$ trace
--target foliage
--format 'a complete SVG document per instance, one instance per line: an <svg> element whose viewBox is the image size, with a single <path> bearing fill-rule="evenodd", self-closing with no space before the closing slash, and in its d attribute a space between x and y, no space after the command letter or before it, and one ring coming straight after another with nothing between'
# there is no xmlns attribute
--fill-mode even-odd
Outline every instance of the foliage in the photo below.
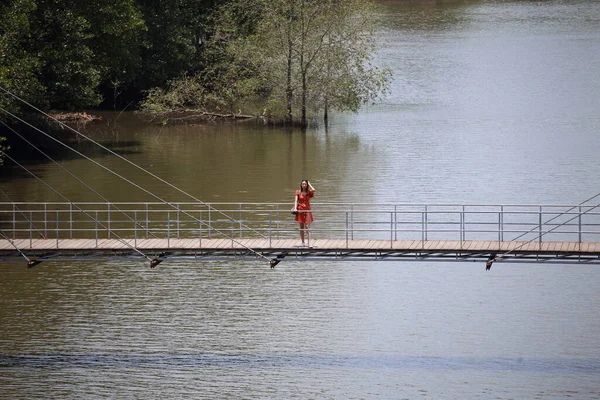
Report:
<svg viewBox="0 0 600 400"><path fill-rule="evenodd" d="M371 66L371 58L376 50L374 43L375 14L371 0L12 0L4 0L0 6L0 86L18 97L43 109L81 109L100 106L116 108L136 102L146 94L143 110L157 112L173 109L195 108L237 114L248 104L259 104L264 115L289 121L298 117L305 126L308 112L325 112L329 109L355 111L362 105L385 93L390 78L389 71ZM0 90L0 107L17 114L32 110ZM6 119L6 113L0 113L0 118Z"/></svg>
<svg viewBox="0 0 600 400"><path fill-rule="evenodd" d="M184 73L194 69L202 38L202 19L207 9L210 5L198 0L173 0L169 1L159 0L138 0L139 7L142 12L146 27L140 46L141 58L143 65L136 80L137 86L143 90L158 86L162 87L168 82Z"/></svg>
<svg viewBox="0 0 600 400"><path fill-rule="evenodd" d="M144 26L133 0L92 1L80 0L63 1L59 0L10 0L0 11L1 19L3 58L2 86L26 100L49 108L74 109L95 106L101 102L100 85L114 76L123 76L129 67L139 64L139 59L130 54L130 48L135 48L135 43L132 39Z"/></svg>
<svg viewBox="0 0 600 400"><path fill-rule="evenodd" d="M39 58L35 53L27 50L31 45L32 31L36 28L32 27L31 14L37 9L35 0L17 0L0 7L0 58L0 86L9 91L34 102L38 101L42 98L41 93L45 88L40 80L42 65ZM3 90L0 94L0 107L10 112L20 112L21 104L17 102ZM0 119L6 119L6 115L2 112Z"/></svg>
<svg viewBox="0 0 600 400"><path fill-rule="evenodd" d="M0 8L0 47L1 51L0 85L28 101L41 102L44 107L63 109L79 109L101 105L112 106L138 100L142 91L163 85L170 80L195 68L199 58L199 42L202 29L201 20L211 4L204 1L188 0L6 0Z"/></svg>
<svg viewBox="0 0 600 400"><path fill-rule="evenodd" d="M388 69L371 66L371 59L376 50L374 36L376 24L374 5L368 0L323 0L318 2L306 0L233 0L219 8L212 21L213 26L205 54L212 63L201 70L198 79L204 89L208 89L214 98L218 98L231 109L235 109L250 99L261 98L265 115L283 119L290 123L300 109L299 119L302 126L306 126L308 112L328 111L328 109L357 111L361 105L373 101L386 92L391 76ZM155 97L149 97L147 102L156 101Z"/></svg>
<svg viewBox="0 0 600 400"><path fill-rule="evenodd" d="M6 141L6 138L2 137L0 137L0 166L3 165L4 156L4 152L9 149L9 147L4 145L3 143Z"/></svg>

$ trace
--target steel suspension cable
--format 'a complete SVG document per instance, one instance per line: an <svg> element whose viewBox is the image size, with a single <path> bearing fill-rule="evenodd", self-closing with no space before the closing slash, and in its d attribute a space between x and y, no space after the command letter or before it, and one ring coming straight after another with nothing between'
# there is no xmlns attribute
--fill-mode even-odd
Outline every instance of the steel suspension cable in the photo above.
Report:
<svg viewBox="0 0 600 400"><path fill-rule="evenodd" d="M38 233L41 237L45 239L45 235L41 232L25 214L24 212L20 210L7 194L0 188L0 192L7 198L9 202L13 204L13 206L23 217L27 222L29 222Z"/></svg>
<svg viewBox="0 0 600 400"><path fill-rule="evenodd" d="M35 261L28 258L8 236L0 229L0 233L20 254L22 256L27 260L28 264L28 266L31 266Z"/></svg>
<svg viewBox="0 0 600 400"><path fill-rule="evenodd" d="M46 186L55 193L69 203L74 206L97 223L103 228L108 230L108 227L102 223L102 222L95 218L85 210L78 206L63 195L36 175L7 154L3 151L0 150L0 152L6 157ZM137 248L133 246L123 239L117 234L113 232L119 241L151 262L152 266L155 262L155 260L148 256Z"/></svg>
<svg viewBox="0 0 600 400"><path fill-rule="evenodd" d="M600 196L600 193L599 193L582 202L575 206L573 206L567 210L557 214L556 216L544 222L543 225L547 224L552 221L565 214L568 213L578 207L580 207ZM511 241L515 241L520 238L534 231L537 228L533 228L526 232L525 232L518 236L512 239ZM533 239L537 239L537 237Z"/></svg>
<svg viewBox="0 0 600 400"><path fill-rule="evenodd" d="M517 247L503 254L501 257L503 257L523 247L528 244L561 227L581 216L586 214L595 209L600 207L600 204L593 206L589 205L589 209L583 212L578 213L573 217L557 225L553 228L545 232L541 233L532 239L528 241L523 243ZM573 207L569 210L561 213L549 220L544 222L543 225L544 225L559 217L560 216L564 215L573 209L577 207L583 206L585 202ZM520 237L538 228L536 227L525 233L519 236ZM593 197L600 196L599 194ZM511 242L516 240L514 238Z"/></svg>
<svg viewBox="0 0 600 400"><path fill-rule="evenodd" d="M12 117L34 129L56 142L105 170L111 173L130 184L146 193L164 203L183 213L201 224L208 225L203 221L183 210L178 209L175 205L163 199L159 196L153 193L112 170L87 156L43 131L19 117L3 108L1 106L0 109ZM272 260L262 254L229 236L220 230L212 227L213 230L230 239L237 244L259 257L271 262ZM199 203L205 205L209 208L214 210L229 219L236 220L231 217L198 200ZM140 166L139 168L143 170Z"/></svg>
<svg viewBox="0 0 600 400"><path fill-rule="evenodd" d="M553 228L545 232L542 232L530 240L525 242L514 248L504 253L499 256L493 252L486 261L486 270L489 270L494 262L500 260L510 254L522 248L535 240L539 239L545 235L552 232L557 229L595 209L600 207L600 204L594 206L588 205L589 209L584 212L580 212L572 218L557 225ZM599 193L585 200L577 205L572 207L565 211L559 213L542 224L545 225L577 208L582 206L594 199L600 196L600 193ZM510 242L513 242L537 229L537 227L534 227L511 240Z"/></svg>
<svg viewBox="0 0 600 400"><path fill-rule="evenodd" d="M41 114L54 121L63 127L81 136L92 143L129 164L156 179L166 185L187 196L197 202L220 214L228 219L236 221L235 219L219 210L204 202L187 192L133 162L94 140L48 114L1 86L0 89L14 98L40 113ZM261 236L265 238L261 233L245 225L242 226L249 229ZM160 200L162 201L168 204L165 200ZM6 110L2 109L3 111L8 113Z"/></svg>
<svg viewBox="0 0 600 400"><path fill-rule="evenodd" d="M135 221L133 218L113 204L105 197L93 188L87 184L68 170L63 166L57 162L47 154L5 123L2 121L0 121L3 125L43 155L60 168L87 188L108 203L110 203L117 211L122 213L131 221L137 226L142 228L146 228L141 224ZM152 231L147 230L153 237L158 239L158 237L151 232Z"/></svg>

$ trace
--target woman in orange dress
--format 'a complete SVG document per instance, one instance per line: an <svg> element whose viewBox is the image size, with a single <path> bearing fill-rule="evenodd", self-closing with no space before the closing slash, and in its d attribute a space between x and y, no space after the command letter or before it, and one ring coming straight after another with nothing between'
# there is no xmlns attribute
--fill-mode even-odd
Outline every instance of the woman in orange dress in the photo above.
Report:
<svg viewBox="0 0 600 400"><path fill-rule="evenodd" d="M314 221L314 219L311 211L310 198L314 197L315 190L308 180L302 180L300 187L300 190L296 190L295 194L294 209L293 209L296 213L295 219L300 225L300 235L302 242L301 246L306 246L305 241L305 233L309 228L310 223ZM310 244L310 230L308 233L308 240Z"/></svg>

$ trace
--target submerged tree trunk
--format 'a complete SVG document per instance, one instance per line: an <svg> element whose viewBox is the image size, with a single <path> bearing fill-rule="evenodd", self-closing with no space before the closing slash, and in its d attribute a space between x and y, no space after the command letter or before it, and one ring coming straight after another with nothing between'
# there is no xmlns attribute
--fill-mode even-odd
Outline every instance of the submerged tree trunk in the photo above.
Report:
<svg viewBox="0 0 600 400"><path fill-rule="evenodd" d="M292 26L292 21L294 12L293 7L290 13L290 23L288 24L287 37L288 44L287 65L286 88L286 106L285 123L291 124L293 119L292 112L293 91L292 86L292 61L293 57Z"/></svg>
<svg viewBox="0 0 600 400"><path fill-rule="evenodd" d="M301 126L304 130L307 126L307 117L306 113L307 107L306 103L307 99L307 93L306 74L307 73L303 72L302 77L302 90L301 111Z"/></svg>

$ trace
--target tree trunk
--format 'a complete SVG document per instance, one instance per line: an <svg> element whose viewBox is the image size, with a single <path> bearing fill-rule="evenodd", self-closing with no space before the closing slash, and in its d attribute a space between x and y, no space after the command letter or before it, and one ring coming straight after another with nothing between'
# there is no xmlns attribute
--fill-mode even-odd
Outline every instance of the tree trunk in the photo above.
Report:
<svg viewBox="0 0 600 400"><path fill-rule="evenodd" d="M287 38L288 40L287 68L286 85L286 107L285 122L291 124L293 119L292 114L293 88L292 90L292 56L293 58L292 48L293 44L292 39L292 27L293 9L290 15L290 20L288 26Z"/></svg>
<svg viewBox="0 0 600 400"><path fill-rule="evenodd" d="M304 70L302 73L302 90L301 111L301 127L302 129L306 129L307 125L307 117L306 113L307 105L306 107L307 94L306 73Z"/></svg>

